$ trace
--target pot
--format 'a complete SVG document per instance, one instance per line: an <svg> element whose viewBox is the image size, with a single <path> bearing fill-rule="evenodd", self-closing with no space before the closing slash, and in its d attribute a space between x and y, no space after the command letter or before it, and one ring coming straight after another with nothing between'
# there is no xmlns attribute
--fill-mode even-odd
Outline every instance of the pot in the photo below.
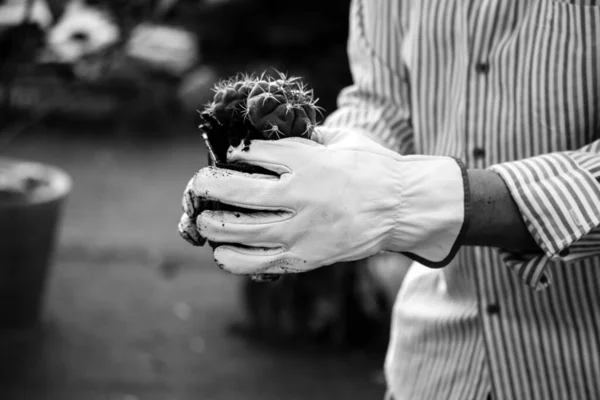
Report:
<svg viewBox="0 0 600 400"><path fill-rule="evenodd" d="M70 176L60 169L40 163L0 158L0 176L4 181L4 186L0 185L0 331L33 328L40 320L44 295L63 207L72 185ZM6 182L15 178L27 180L28 185L22 193L16 195L6 188Z"/></svg>

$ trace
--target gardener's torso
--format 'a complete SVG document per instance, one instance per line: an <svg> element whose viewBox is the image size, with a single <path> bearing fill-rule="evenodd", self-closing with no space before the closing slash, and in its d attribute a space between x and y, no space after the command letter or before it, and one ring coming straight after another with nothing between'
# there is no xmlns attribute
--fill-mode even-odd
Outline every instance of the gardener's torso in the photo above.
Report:
<svg viewBox="0 0 600 400"><path fill-rule="evenodd" d="M399 49L391 47L380 53L394 64L401 64L408 74L410 86L410 111L415 153L454 156L464 160L470 168L484 168L493 164L526 158L545 153L577 149L599 138L600 113L600 3L587 0L528 0L518 1L417 0L411 1L384 1L389 7L385 20L369 18L382 10L365 12L364 28L385 32L381 23L392 23L389 33L402 32L402 43ZM398 399L484 399L492 391L497 399L585 399L600 398L600 270L600 257L564 266L557 262L549 267L554 279L549 288L540 292L533 291L501 261L497 251L484 248L463 248L450 266L437 270L415 266L410 270L395 304L392 337L386 363L387 378Z"/></svg>

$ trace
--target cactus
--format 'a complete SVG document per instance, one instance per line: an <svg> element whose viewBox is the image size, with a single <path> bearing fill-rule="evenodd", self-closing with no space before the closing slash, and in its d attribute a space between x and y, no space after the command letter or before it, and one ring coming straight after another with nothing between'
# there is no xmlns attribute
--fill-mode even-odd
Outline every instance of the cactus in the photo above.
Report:
<svg viewBox="0 0 600 400"><path fill-rule="evenodd" d="M228 146L236 147L253 139L275 140L287 137L303 137L310 138L312 131L317 124L317 116L322 115L322 111L313 95L313 91L297 77L289 77L279 72L277 77L246 75L239 75L220 81L213 89L215 93L213 101L206 105L200 114L202 122L200 128L207 134L216 156L220 161L224 161Z"/></svg>
<svg viewBox="0 0 600 400"><path fill-rule="evenodd" d="M236 147L243 143L247 147L252 139L275 140L287 137L305 137L309 139L313 130L317 124L317 115L322 115L322 109L316 105L318 99L314 99L313 92L297 77L288 77L280 72L278 77L268 77L264 74L258 77L251 75L240 75L220 81L213 89L215 93L213 101L206 105L200 116L201 120L200 129L206 134L210 149L217 166L251 172L272 173L259 167L226 163L226 154L230 146ZM205 200L200 208L228 210L239 210L237 207ZM260 274L251 276L254 281L270 281L277 280L279 276L271 274ZM218 243L209 243L217 247ZM181 233L185 238L186 232Z"/></svg>

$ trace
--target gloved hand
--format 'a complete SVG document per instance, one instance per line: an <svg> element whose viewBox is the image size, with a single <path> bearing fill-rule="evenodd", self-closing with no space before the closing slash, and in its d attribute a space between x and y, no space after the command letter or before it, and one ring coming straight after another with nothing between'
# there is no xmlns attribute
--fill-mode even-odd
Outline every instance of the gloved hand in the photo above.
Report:
<svg viewBox="0 0 600 400"><path fill-rule="evenodd" d="M221 245L215 248L214 257L219 267L236 274L301 272L338 262L358 260L383 251L402 252L432 267L445 265L454 256L464 222L468 191L465 168L451 157L401 156L360 135L335 129L317 128L311 140L292 138L273 141L253 141L249 149L229 148L228 162L240 162L259 166L278 173L279 177L246 173L209 167L201 169L190 181L183 196L184 215L180 223L180 231L192 244L202 244L204 238ZM213 200L254 211L250 213L203 210L202 202ZM195 228L193 220L199 212Z"/></svg>

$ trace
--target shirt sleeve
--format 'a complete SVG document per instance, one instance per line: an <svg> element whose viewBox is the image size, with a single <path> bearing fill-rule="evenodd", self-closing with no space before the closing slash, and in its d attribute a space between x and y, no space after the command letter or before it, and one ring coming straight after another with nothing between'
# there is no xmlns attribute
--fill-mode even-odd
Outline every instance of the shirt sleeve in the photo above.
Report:
<svg viewBox="0 0 600 400"><path fill-rule="evenodd" d="M568 264L581 259L600 255L600 140L596 140L582 149L575 151L551 153L513 162L502 163L489 167L502 177L520 210L526 225L542 252L537 254L518 253L501 250L502 258L507 265L515 269L527 284L538 290L544 289L551 283L550 264Z"/></svg>
<svg viewBox="0 0 600 400"><path fill-rule="evenodd" d="M390 0L373 1L369 0L352 0L350 7L350 28L347 46L348 57L353 80L353 84L343 89L338 97L338 108L327 119L323 125L327 127L352 129L370 137L384 146L403 154L413 153L413 132L410 120L409 93L406 70L400 55L403 32L398 2Z"/></svg>

